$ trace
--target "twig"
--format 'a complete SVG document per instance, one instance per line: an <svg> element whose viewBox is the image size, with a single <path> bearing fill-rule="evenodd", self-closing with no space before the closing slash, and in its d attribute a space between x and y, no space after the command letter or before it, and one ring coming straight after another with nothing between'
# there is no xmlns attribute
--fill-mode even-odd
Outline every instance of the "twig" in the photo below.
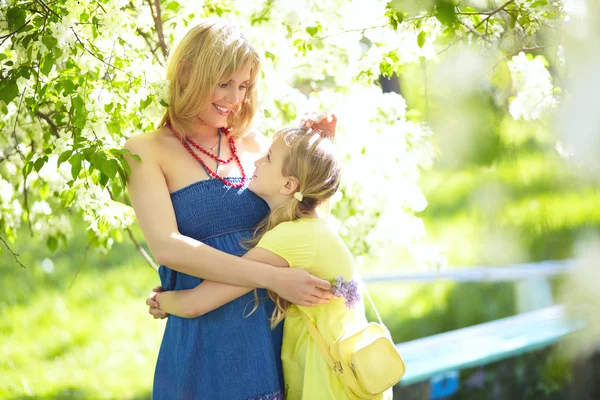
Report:
<svg viewBox="0 0 600 400"><path fill-rule="evenodd" d="M134 243L134 244L136 248L141 254L150 266L156 271L158 271L158 267L146 251L141 245L135 238L133 234L133 233L129 227L127 227L126 230L129 236Z"/></svg>
<svg viewBox="0 0 600 400"><path fill-rule="evenodd" d="M489 12L486 17L471 29L475 30L484 23L488 21L492 16L505 9L508 5L512 4L515 0L509 0L501 6L494 10ZM449 49L457 43L465 38L467 36L462 36L456 39L443 49L436 54L439 55L443 53ZM469 30L472 32L470 28Z"/></svg>
<svg viewBox="0 0 600 400"><path fill-rule="evenodd" d="M128 228L125 228L128 234L128 235L133 242L136 248L144 258L151 267L156 271L158 271L158 267L154 262L150 256L137 240L136 240L130 227L126 227ZM113 194L109 187L107 186L106 188L109 194L111 199L114 201L115 199Z"/></svg>
<svg viewBox="0 0 600 400"><path fill-rule="evenodd" d="M87 257L88 251L90 247L90 245L88 244L85 249L82 261L79 266L75 273L75 274L67 290L68 291L69 291L75 282L76 279L80 271L85 264Z"/></svg>
<svg viewBox="0 0 600 400"><path fill-rule="evenodd" d="M25 267L20 261L18 258L19 254L15 253L10 247L5 240L1 237L0 238L0 239L4 244L8 250L12 255L16 262L23 268L25 268Z"/></svg>
<svg viewBox="0 0 600 400"><path fill-rule="evenodd" d="M35 115L43 119L48 123L52 130L54 134L54 136L58 138L59 137L58 132L58 128L56 124L51 120L50 116L45 114L40 111L37 111Z"/></svg>
<svg viewBox="0 0 600 400"><path fill-rule="evenodd" d="M457 11L456 14L461 15L488 15L491 13L490 11L486 12L467 12Z"/></svg>
<svg viewBox="0 0 600 400"><path fill-rule="evenodd" d="M152 1L153 0L147 0L149 6L155 23L155 29L158 37L158 41L163 55L165 59L168 57L168 49L164 39L164 35L163 31L161 11L160 4L160 0L154 0L154 7Z"/></svg>
<svg viewBox="0 0 600 400"><path fill-rule="evenodd" d="M485 41L490 44L492 44L492 42L482 34L471 27L466 23L459 19L457 19L460 24L462 25L475 35L479 37Z"/></svg>
<svg viewBox="0 0 600 400"><path fill-rule="evenodd" d="M160 65L164 66L164 60L160 58L157 54L150 41L149 35L138 28L136 28L137 33L144 39L154 57Z"/></svg>
<svg viewBox="0 0 600 400"><path fill-rule="evenodd" d="M1 157L0 158L0 163L4 162L6 160L10 157L18 153L17 152L16 150L11 153L4 155Z"/></svg>
<svg viewBox="0 0 600 400"><path fill-rule="evenodd" d="M39 3L49 12L53 14L60 19L62 19L62 17L52 10L44 1L45 0L35 0Z"/></svg>
<svg viewBox="0 0 600 400"><path fill-rule="evenodd" d="M476 25L472 29L476 29L492 17L492 16L501 11L510 4L515 2L515 0L510 0L508 1L498 8L492 11L481 21Z"/></svg>
<svg viewBox="0 0 600 400"><path fill-rule="evenodd" d="M547 44L549 45L544 45L540 46L536 45L532 47L524 47L512 52L508 54L502 58L497 62L494 65L490 70L492 70L496 68L501 62L518 54L521 52L529 52L539 50L541 50L548 47L554 46L556 44Z"/></svg>
<svg viewBox="0 0 600 400"><path fill-rule="evenodd" d="M19 31L29 24L30 20L29 18L23 25L15 30L14 31L2 36L0 36L0 39L5 39L11 36ZM0 43L0 44L1 45L4 42Z"/></svg>
<svg viewBox="0 0 600 400"><path fill-rule="evenodd" d="M333 33L325 36L319 37L317 37L314 39L321 40L334 36L346 33L355 32L363 32L363 33L368 30L380 28L383 28L389 25L387 24L383 25L380 25L362 28L345 30L338 32Z"/></svg>
<svg viewBox="0 0 600 400"><path fill-rule="evenodd" d="M83 49L95 58L101 62L106 65L122 72L123 72L129 76L132 76L128 72L109 63L101 59L87 48L82 41L75 30L71 27L71 29L80 45L84 48Z"/></svg>

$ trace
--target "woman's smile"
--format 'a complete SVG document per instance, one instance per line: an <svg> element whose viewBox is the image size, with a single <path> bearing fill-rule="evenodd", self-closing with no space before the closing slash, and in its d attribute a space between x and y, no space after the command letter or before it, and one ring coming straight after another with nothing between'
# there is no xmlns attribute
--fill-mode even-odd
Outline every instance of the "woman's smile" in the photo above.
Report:
<svg viewBox="0 0 600 400"><path fill-rule="evenodd" d="M213 106L220 115L226 116L230 113L231 109L231 108L224 107L213 103Z"/></svg>

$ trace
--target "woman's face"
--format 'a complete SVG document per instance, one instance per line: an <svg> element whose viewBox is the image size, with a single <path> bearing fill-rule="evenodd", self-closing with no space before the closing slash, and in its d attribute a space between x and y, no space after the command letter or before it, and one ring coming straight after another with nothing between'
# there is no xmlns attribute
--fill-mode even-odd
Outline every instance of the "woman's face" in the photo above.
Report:
<svg viewBox="0 0 600 400"><path fill-rule="evenodd" d="M209 126L218 128L227 126L227 119L232 110L234 109L244 101L251 78L251 66L249 65L237 70L227 82L221 82L213 91L210 104L198 115L199 119Z"/></svg>
<svg viewBox="0 0 600 400"><path fill-rule="evenodd" d="M272 200L276 199L282 195L282 191L288 182L288 177L285 177L282 172L283 168L283 164L285 159L289 153L289 149L282 139L278 138L272 144L267 154L255 162L256 168L248 187L253 192L266 201L271 205Z"/></svg>

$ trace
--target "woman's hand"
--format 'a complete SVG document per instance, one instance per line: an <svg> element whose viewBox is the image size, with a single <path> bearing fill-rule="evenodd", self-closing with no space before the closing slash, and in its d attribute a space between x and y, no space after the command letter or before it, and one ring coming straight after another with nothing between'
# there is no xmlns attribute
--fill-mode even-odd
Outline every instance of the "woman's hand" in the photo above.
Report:
<svg viewBox="0 0 600 400"><path fill-rule="evenodd" d="M318 113L314 112L310 112L305 114L301 120L300 125L311 129L323 131L324 135L332 139L335 137L335 133L337 121L337 117L333 114L329 114L325 112Z"/></svg>
<svg viewBox="0 0 600 400"><path fill-rule="evenodd" d="M312 306L329 303L330 299L334 297L333 293L329 290L331 286L329 282L318 278L309 274L305 269L289 268L277 268L274 282L270 289L277 293L281 297L289 301L294 304L302 306Z"/></svg>
<svg viewBox="0 0 600 400"><path fill-rule="evenodd" d="M156 319L163 319L170 315L160 310L160 306L157 300L157 297L159 293L164 291L164 288L162 286L158 286L153 289L153 291L146 300L146 303L149 307L149 313Z"/></svg>

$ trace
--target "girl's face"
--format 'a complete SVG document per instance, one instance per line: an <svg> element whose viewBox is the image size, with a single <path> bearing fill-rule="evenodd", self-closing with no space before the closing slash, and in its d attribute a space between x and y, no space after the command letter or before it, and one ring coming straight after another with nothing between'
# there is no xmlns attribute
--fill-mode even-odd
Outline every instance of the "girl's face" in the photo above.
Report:
<svg viewBox="0 0 600 400"><path fill-rule="evenodd" d="M268 203L271 208L274 204L287 199L290 195L289 191L290 177L285 177L282 172L284 160L289 153L289 149L282 139L278 138L272 144L267 154L255 162L256 168L252 177L252 180L249 185L249 189Z"/></svg>
<svg viewBox="0 0 600 400"><path fill-rule="evenodd" d="M198 116L199 119L209 126L217 128L227 126L227 118L232 111L244 101L251 78L251 66L248 65L237 70L227 82L221 82L213 91L211 101L203 111Z"/></svg>

